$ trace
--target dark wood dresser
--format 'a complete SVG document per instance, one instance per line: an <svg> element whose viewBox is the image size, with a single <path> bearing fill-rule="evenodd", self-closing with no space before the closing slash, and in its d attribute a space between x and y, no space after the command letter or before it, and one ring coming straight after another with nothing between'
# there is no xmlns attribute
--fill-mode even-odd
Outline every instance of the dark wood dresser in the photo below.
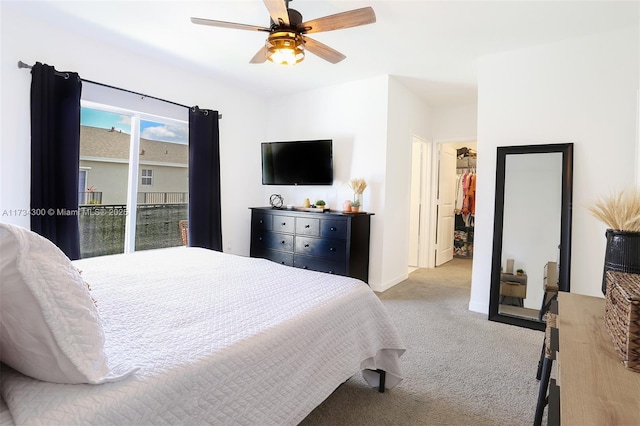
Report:
<svg viewBox="0 0 640 426"><path fill-rule="evenodd" d="M251 235L250 256L268 259L285 265L317 271L353 277L368 283L370 230L371 213L363 213L351 214L331 211L322 213L260 207L252 207L251 212Z"/></svg>

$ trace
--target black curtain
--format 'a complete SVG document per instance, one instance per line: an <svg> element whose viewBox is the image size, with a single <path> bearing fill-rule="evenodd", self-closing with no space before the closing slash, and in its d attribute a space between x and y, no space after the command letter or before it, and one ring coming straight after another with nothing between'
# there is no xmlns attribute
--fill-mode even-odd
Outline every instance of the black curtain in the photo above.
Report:
<svg viewBox="0 0 640 426"><path fill-rule="evenodd" d="M200 109L196 106L190 109L189 116L189 183L188 236L189 246L205 248L222 251L221 202L220 177L219 128L218 111Z"/></svg>
<svg viewBox="0 0 640 426"><path fill-rule="evenodd" d="M79 154L80 138L80 102L82 83L77 73L67 72L58 72L51 66L37 62L32 68L31 101L31 230L47 238L57 245L71 260L80 258L80 246L78 216Z"/></svg>

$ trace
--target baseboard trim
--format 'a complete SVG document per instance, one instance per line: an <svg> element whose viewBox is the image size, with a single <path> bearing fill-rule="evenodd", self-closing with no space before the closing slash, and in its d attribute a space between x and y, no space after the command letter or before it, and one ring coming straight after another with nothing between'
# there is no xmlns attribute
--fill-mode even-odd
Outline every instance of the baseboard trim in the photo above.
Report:
<svg viewBox="0 0 640 426"><path fill-rule="evenodd" d="M404 273L406 274L401 275L398 277L385 283L378 287L379 286L372 287L373 291L381 293L391 288L400 283L408 278L408 273Z"/></svg>
<svg viewBox="0 0 640 426"><path fill-rule="evenodd" d="M479 303L471 301L469 303L469 310L475 312L482 313L488 315L488 307L489 306L484 303Z"/></svg>

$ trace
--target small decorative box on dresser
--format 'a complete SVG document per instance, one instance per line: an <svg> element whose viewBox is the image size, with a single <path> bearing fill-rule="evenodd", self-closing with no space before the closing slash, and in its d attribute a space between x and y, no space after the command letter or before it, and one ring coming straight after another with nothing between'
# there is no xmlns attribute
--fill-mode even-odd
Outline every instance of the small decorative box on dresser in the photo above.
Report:
<svg viewBox="0 0 640 426"><path fill-rule="evenodd" d="M368 283L370 229L370 220L372 213L349 214L336 212L313 213L301 211L276 209L265 207L252 207L251 212L251 237L250 256L264 258L289 266L353 277Z"/></svg>

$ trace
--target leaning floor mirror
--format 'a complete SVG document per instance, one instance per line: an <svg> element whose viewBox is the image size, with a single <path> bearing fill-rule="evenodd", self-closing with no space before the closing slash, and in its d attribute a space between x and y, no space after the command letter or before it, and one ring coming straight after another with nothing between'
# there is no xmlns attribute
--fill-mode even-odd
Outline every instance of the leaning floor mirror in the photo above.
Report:
<svg viewBox="0 0 640 426"><path fill-rule="evenodd" d="M545 296L545 282L553 281L561 291L570 291L571 224L573 143L497 147L495 207L489 317L491 320L543 331L545 326L540 317L540 312Z"/></svg>

